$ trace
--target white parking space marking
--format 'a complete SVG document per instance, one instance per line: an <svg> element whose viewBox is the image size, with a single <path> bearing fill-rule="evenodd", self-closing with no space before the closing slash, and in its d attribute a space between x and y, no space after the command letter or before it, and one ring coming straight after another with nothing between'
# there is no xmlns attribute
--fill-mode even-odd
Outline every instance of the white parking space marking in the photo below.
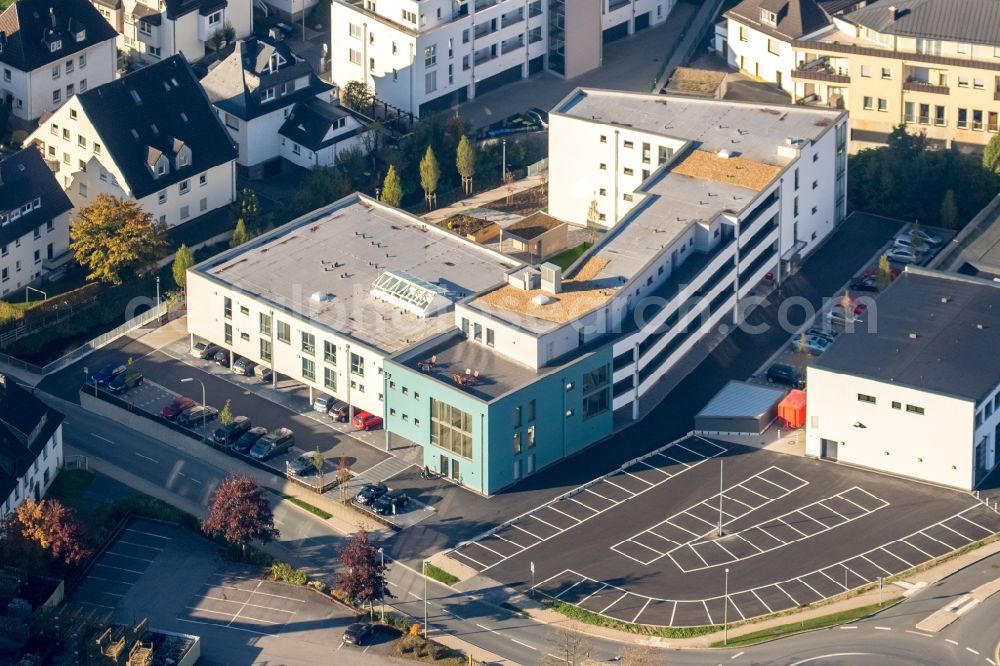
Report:
<svg viewBox="0 0 1000 666"><path fill-rule="evenodd" d="M655 484L644 479L643 478L629 472L625 471L624 474L634 478L650 486L654 486ZM656 467L652 469L657 469Z"/></svg>
<svg viewBox="0 0 1000 666"><path fill-rule="evenodd" d="M769 613L773 613L772 609L768 605L758 594L755 590L751 590L751 592L764 607Z"/></svg>
<svg viewBox="0 0 1000 666"><path fill-rule="evenodd" d="M611 481L608 477L602 481L616 487L627 493L631 496L635 496L635 493L620 485Z"/></svg>
<svg viewBox="0 0 1000 666"><path fill-rule="evenodd" d="M98 562L93 565L95 568L98 567L128 572L128 573L141 574L146 572L142 570L136 570L119 567Z"/></svg>
<svg viewBox="0 0 1000 666"><path fill-rule="evenodd" d="M126 528L126 532L134 533L159 539L167 541L171 541L173 538L154 533L140 530L132 528Z"/></svg>

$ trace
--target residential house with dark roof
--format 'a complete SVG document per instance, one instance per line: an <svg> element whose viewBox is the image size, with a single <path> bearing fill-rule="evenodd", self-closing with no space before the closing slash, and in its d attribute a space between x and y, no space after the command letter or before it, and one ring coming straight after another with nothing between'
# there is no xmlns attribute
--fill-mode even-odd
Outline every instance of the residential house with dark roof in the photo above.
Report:
<svg viewBox="0 0 1000 666"><path fill-rule="evenodd" d="M236 148L186 60L180 54L144 68L73 98L27 138L27 142L38 147L55 170L57 179L77 208L85 206L100 192L138 201L147 212L172 227L231 203L236 197Z"/></svg>
<svg viewBox="0 0 1000 666"><path fill-rule="evenodd" d="M759 78L779 84L798 103L850 110L852 151L885 144L894 127L904 123L911 132L925 134L932 145L979 152L1000 127L1000 3L993 0L903 0L851 3L841 0L745 0L725 14L727 26L717 28L717 46L725 53L730 65Z"/></svg>
<svg viewBox="0 0 1000 666"><path fill-rule="evenodd" d="M0 13L0 95L10 99L13 118L22 125L32 127L39 117L58 108L73 95L114 80L116 70L115 32L97 10L86 0L19 0Z"/></svg>
<svg viewBox="0 0 1000 666"><path fill-rule="evenodd" d="M279 130L280 140L280 155L288 161L305 168L333 165L340 154L347 150L355 149L366 151L370 148L366 143L371 120L340 105L318 99L313 99L295 104Z"/></svg>
<svg viewBox="0 0 1000 666"><path fill-rule="evenodd" d="M62 414L50 408L10 378L0 374L0 497L4 500L0 508L0 519L13 511L27 499L41 500L58 473L63 463Z"/></svg>
<svg viewBox="0 0 1000 666"><path fill-rule="evenodd" d="M121 0L121 10L107 9L114 18L108 20L117 23L119 12L122 16L119 46L133 58L146 63L156 62L181 53L191 62L198 61L214 48L212 39L216 33L228 27L232 28L235 39L247 38L253 31L252 0ZM99 3L114 3L116 0L93 0Z"/></svg>
<svg viewBox="0 0 1000 666"><path fill-rule="evenodd" d="M294 54L286 42L262 37L236 41L223 57L210 65L201 83L222 121L239 148L238 164L249 169L251 176L280 170L281 156L288 139L281 131L294 112L299 121L292 127L302 127L303 136L293 157L304 166L331 163L339 142L323 143L329 138L336 138L357 145L359 122L331 100L331 86L317 77L308 62ZM307 142L312 146L306 151L310 157L306 159L301 146ZM334 128L333 137L328 137L331 124ZM329 118L328 122L314 120Z"/></svg>
<svg viewBox="0 0 1000 666"><path fill-rule="evenodd" d="M990 280L910 267L868 307L858 324L837 338L808 368L806 454L967 490L975 489L1000 462L996 445L1000 434L1000 356L995 352L1000 339L1000 284Z"/></svg>
<svg viewBox="0 0 1000 666"><path fill-rule="evenodd" d="M0 162L0 296L21 293L27 285L35 284L51 271L60 267L70 259L69 244L69 214L72 209L72 204L38 151L28 147Z"/></svg>

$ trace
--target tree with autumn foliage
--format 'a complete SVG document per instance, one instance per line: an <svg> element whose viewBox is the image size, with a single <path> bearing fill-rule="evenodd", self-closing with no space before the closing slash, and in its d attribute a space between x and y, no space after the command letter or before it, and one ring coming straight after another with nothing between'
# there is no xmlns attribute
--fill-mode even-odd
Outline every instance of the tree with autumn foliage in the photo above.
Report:
<svg viewBox="0 0 1000 666"><path fill-rule="evenodd" d="M386 584L387 567L383 565L378 545L370 541L368 532L363 530L356 533L338 552L342 568L336 579L336 586L349 599L361 605L368 604L371 610L375 601L393 597Z"/></svg>
<svg viewBox="0 0 1000 666"><path fill-rule="evenodd" d="M17 534L36 545L54 559L68 565L75 565L85 559L91 552L87 546L83 525L77 518L74 511L57 500L42 500L38 502L28 499L8 516L4 529L7 534Z"/></svg>
<svg viewBox="0 0 1000 666"><path fill-rule="evenodd" d="M269 502L262 489L255 484L249 476L233 473L226 477L214 492L208 516L202 523L202 530L210 536L220 536L231 544L239 545L244 555L248 543L255 540L267 543L278 537L279 533L274 524L273 512Z"/></svg>
<svg viewBox="0 0 1000 666"><path fill-rule="evenodd" d="M99 280L117 285L122 283L121 273L127 269L134 269L139 276L147 271L162 254L167 244L166 224L154 220L151 214L144 211L138 203L102 193L89 205L79 211L70 228L70 246L78 263L89 270L88 279Z"/></svg>

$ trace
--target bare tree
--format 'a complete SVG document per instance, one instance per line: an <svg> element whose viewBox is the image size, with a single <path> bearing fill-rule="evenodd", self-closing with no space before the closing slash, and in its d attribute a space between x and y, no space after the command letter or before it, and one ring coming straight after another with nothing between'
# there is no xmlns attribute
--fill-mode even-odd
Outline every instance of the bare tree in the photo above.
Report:
<svg viewBox="0 0 1000 666"><path fill-rule="evenodd" d="M563 627L556 627L555 632L555 638L551 644L546 663L552 666L581 666L588 660L592 646L589 637L585 634Z"/></svg>
<svg viewBox="0 0 1000 666"><path fill-rule="evenodd" d="M349 463L347 457L341 456L337 473L337 482L340 489L341 501L346 503L348 498L348 491L347 484L351 477Z"/></svg>
<svg viewBox="0 0 1000 666"><path fill-rule="evenodd" d="M621 651L617 663L623 666L657 666L666 666L667 663L663 655L656 654L652 647L646 645L634 644L628 646Z"/></svg>

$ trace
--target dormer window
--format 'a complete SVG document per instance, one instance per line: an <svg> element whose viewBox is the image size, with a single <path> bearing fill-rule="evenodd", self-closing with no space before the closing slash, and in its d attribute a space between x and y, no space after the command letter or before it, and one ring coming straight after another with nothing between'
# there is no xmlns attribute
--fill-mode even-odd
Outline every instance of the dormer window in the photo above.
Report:
<svg viewBox="0 0 1000 666"><path fill-rule="evenodd" d="M775 12L762 8L760 11L760 18L761 22L769 25L776 26L777 22L777 15Z"/></svg>
<svg viewBox="0 0 1000 666"><path fill-rule="evenodd" d="M75 33L74 37L77 42L83 42L86 38L86 32L85 28L81 28L78 32Z"/></svg>
<svg viewBox="0 0 1000 666"><path fill-rule="evenodd" d="M177 161L178 167L183 167L189 165L189 157L185 152L181 152L177 157Z"/></svg>
<svg viewBox="0 0 1000 666"><path fill-rule="evenodd" d="M210 27L215 26L221 23L222 19L222 10L213 13L208 16L208 24Z"/></svg>
<svg viewBox="0 0 1000 666"><path fill-rule="evenodd" d="M162 163L157 164L156 167L156 174L157 176L161 176L165 174L166 172L166 167L165 163L160 162Z"/></svg>
<svg viewBox="0 0 1000 666"><path fill-rule="evenodd" d="M264 102L273 100L275 97L275 89L272 87L262 90L261 97Z"/></svg>
<svg viewBox="0 0 1000 666"><path fill-rule="evenodd" d="M49 48L50 46L50 52L54 53L58 51L62 48L62 44L61 40L55 40L50 43Z"/></svg>

